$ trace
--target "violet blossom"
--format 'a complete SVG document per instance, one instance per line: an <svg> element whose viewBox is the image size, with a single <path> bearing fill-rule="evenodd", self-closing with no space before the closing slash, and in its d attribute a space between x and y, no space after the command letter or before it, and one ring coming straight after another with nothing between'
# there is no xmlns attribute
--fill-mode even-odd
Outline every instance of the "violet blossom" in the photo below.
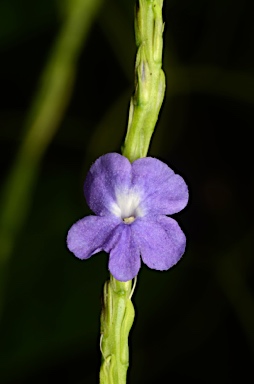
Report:
<svg viewBox="0 0 254 384"><path fill-rule="evenodd" d="M176 221L172 218L165 216L179 212L186 206L188 199L188 188L182 177L176 174L164 163L156 158L148 157L138 159L132 163L125 157L117 153L110 153L99 157L91 167L84 184L84 193L88 206L97 216L87 216L78 221L70 228L67 238L67 244L70 251L77 257L81 259L86 259L98 252L104 250L110 254L108 268L112 275L119 281L127 281L132 279L137 275L141 265L141 259L150 268L158 270L167 270L177 263L185 251L186 239L184 234Z"/></svg>

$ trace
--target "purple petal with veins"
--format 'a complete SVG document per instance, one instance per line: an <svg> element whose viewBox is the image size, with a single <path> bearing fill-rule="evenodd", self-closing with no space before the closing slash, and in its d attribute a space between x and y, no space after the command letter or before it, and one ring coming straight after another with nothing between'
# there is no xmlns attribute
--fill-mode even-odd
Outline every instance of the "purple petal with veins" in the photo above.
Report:
<svg viewBox="0 0 254 384"><path fill-rule="evenodd" d="M177 213L187 205L189 195L187 186L182 177L178 175L162 161L149 157L138 159L131 164L128 159L118 153L109 153L99 158L91 167L84 184L84 193L89 206L97 216L88 216L75 223L68 232L67 241L68 248L78 258L85 259L102 250L110 253L109 262L109 271L118 281L129 281L137 275L141 264L141 258L148 267L158 270L167 270L177 263L185 251L186 239L181 229L176 221L166 215Z"/></svg>

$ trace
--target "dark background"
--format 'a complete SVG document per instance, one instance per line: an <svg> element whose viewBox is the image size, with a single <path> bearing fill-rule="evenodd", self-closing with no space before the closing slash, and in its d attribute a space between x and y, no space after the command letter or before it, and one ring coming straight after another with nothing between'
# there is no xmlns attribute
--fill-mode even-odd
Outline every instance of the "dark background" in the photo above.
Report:
<svg viewBox="0 0 254 384"><path fill-rule="evenodd" d="M167 81L166 96L149 154L166 162L187 181L190 191L189 207L175 217L188 237L187 251L178 265L169 271L161 273L142 267L134 297L136 316L130 337L131 365L129 371L129 383L187 382L204 383L254 382L253 365L254 342L253 243L253 168L254 42L254 1L226 0L166 0L164 8L165 32L164 68ZM99 335L100 298L104 281L108 278L106 254L99 254L84 262L78 260L66 250L65 239L69 226L89 212L82 194L83 179L91 164L98 156L111 151L119 151L125 133L129 100L133 90L133 73L135 54L135 44L133 28L133 1L106 0L93 23L79 59L75 84L69 105L56 134L47 149L39 169L28 212L19 232L9 261L0 334L0 382L4 384L25 383L96 383L100 364ZM2 186L12 166L23 135L23 126L36 90L39 77L61 25L60 1L0 0L1 98L0 110L1 166Z"/></svg>

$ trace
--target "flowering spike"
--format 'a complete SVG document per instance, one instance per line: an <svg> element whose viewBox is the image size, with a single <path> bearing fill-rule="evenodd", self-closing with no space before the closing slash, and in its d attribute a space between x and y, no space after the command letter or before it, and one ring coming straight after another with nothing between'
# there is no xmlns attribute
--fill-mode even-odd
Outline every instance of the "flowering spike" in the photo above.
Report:
<svg viewBox="0 0 254 384"><path fill-rule="evenodd" d="M162 37L164 26L162 19L162 8L163 0L137 0L135 24L136 41L138 50L135 68L135 93L131 99L127 132L122 152L124 156L114 153L101 156L92 166L87 176L84 186L84 192L88 205L96 215L84 218L75 223L68 232L67 243L69 249L80 259L85 259L102 250L110 253L109 260L110 281L105 283L103 308L101 318L101 341L102 363L100 373L100 384L125 384L128 365L128 335L134 319L134 311L131 298L142 260L148 267L158 270L167 270L177 263L185 251L186 237L175 220L166 216L180 211L186 206L188 199L188 189L183 179L165 164L157 159L146 157L151 138L163 100L165 91L165 77L161 67L163 42ZM133 286L131 280L135 278Z"/></svg>

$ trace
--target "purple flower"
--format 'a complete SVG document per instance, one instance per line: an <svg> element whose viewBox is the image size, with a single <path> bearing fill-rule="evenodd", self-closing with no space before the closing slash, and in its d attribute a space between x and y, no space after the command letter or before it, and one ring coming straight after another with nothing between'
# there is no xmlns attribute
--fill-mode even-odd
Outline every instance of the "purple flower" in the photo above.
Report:
<svg viewBox="0 0 254 384"><path fill-rule="evenodd" d="M96 216L88 216L75 223L68 232L67 241L68 248L78 258L85 259L102 250L110 253L109 260L109 271L118 281L127 281L132 279L137 275L141 265L141 258L148 267L158 270L167 270L177 263L185 251L186 239L184 234L175 220L166 216L180 211L186 206L188 199L188 191L187 186L182 177L176 174L164 163L157 159L149 157L142 158L130 163L126 157L116 153L109 153L97 159L91 167L84 184L84 192L87 203Z"/></svg>

